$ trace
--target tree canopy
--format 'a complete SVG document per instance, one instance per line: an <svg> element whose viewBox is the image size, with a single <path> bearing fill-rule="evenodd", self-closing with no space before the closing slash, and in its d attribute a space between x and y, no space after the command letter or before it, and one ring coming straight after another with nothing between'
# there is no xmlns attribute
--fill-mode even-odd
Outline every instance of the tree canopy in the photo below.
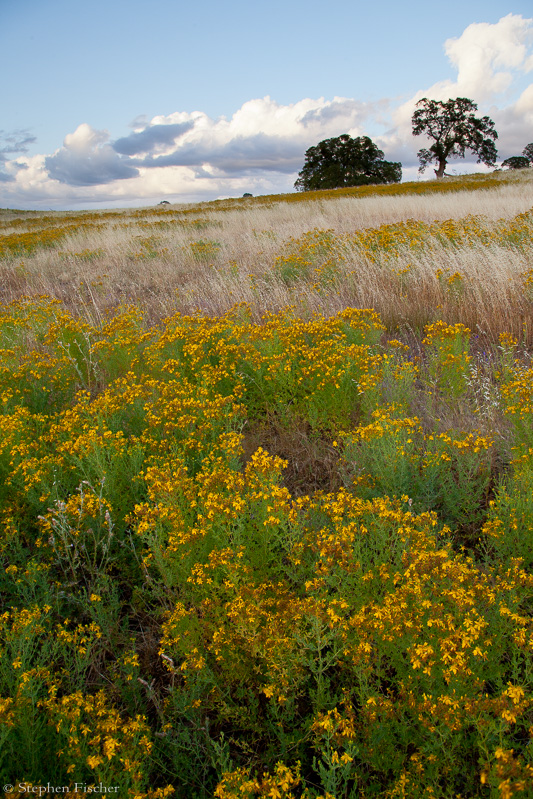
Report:
<svg viewBox="0 0 533 799"><path fill-rule="evenodd" d="M523 151L522 154L525 158L527 158L530 164L533 165L533 142L526 145L526 146Z"/></svg>
<svg viewBox="0 0 533 799"><path fill-rule="evenodd" d="M423 172L429 163L437 163L436 178L442 178L449 159L453 157L464 157L467 149L478 156L478 162L494 167L497 157L497 152L494 142L498 136L493 122L487 115L481 118L474 116L478 105L466 98L455 98L444 102L423 98L417 104L417 109L412 116L412 129L415 136L423 134L434 141L430 148L423 148L417 153L420 163L419 171Z"/></svg>
<svg viewBox="0 0 533 799"><path fill-rule="evenodd" d="M533 166L533 143L529 143L522 152L522 155L518 156L512 156L504 160L501 165L503 168L516 169L529 168L527 167Z"/></svg>
<svg viewBox="0 0 533 799"><path fill-rule="evenodd" d="M402 176L401 163L384 161L384 154L368 136L353 138L346 134L337 137L324 140L306 151L304 165L295 184L296 190L305 191L374 184L394 183L400 181Z"/></svg>
<svg viewBox="0 0 533 799"><path fill-rule="evenodd" d="M512 169L517 169L528 168L530 165L529 159L523 155L521 156L512 156L506 159L502 163L502 167Z"/></svg>

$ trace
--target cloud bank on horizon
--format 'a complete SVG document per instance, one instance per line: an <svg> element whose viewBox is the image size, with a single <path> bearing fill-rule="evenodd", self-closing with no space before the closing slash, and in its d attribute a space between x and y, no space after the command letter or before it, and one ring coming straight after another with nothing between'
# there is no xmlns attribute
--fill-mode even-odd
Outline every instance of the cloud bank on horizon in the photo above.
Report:
<svg viewBox="0 0 533 799"><path fill-rule="evenodd" d="M478 103L480 113L491 115L499 134L498 147L500 159L519 154L533 138L533 82L517 93L516 84L533 70L533 20L511 13L494 23L472 23L459 37L446 40L444 50L457 75L455 81L445 80L421 89L403 104L391 97L368 103L345 97L306 99L284 106L269 97L247 100L230 118L222 117L215 119L200 111L190 113L178 111L146 120L141 117L130 124L130 134L113 140L107 131L95 129L86 121L64 137L63 145L52 154L27 155L28 144L34 141L30 131L0 132L0 203L12 207L51 208L146 204L163 199L187 202L213 199L223 196L239 196L244 192L263 194L291 191L307 148L325 138L347 133L353 136L370 135L384 151L387 160L402 161L404 178L413 179L417 176L417 151L425 142L411 135L411 118L416 102L423 97L442 100L462 95ZM475 171L483 168L467 160L456 163L459 171Z"/></svg>

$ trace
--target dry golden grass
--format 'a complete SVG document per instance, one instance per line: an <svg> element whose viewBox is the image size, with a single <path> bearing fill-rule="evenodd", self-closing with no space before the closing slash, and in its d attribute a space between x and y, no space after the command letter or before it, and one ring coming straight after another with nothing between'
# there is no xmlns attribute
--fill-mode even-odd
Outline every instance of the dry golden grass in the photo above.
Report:
<svg viewBox="0 0 533 799"><path fill-rule="evenodd" d="M530 247L511 246L496 235L488 242L482 238L497 229L497 220L510 220L533 207L533 170L479 176L479 189L474 178L455 179L439 184L426 184L428 193L420 194L420 183L393 188L397 193L329 192L248 199L108 212L62 213L0 212L0 239L9 243L16 236L29 235L30 246L10 247L0 259L1 298L5 303L23 296L48 295L61 300L71 309L97 322L120 305L133 303L143 308L150 324L175 311L222 314L237 303L247 303L254 318L292 304L304 315L316 311L334 313L347 306L372 307L381 314L388 329L420 329L435 318L462 323L495 339L502 329L529 340L533 328L530 299L524 289L524 277L533 266ZM461 220L474 215L477 240L443 242L439 230L426 230L422 247L409 241L396 245L394 229L383 232L384 245L367 250L355 233L415 219L430 226L434 221ZM321 231L315 243L301 249L301 239L310 231ZM292 271L288 276L279 266L293 258ZM321 246L320 235L328 240L326 250Z"/></svg>

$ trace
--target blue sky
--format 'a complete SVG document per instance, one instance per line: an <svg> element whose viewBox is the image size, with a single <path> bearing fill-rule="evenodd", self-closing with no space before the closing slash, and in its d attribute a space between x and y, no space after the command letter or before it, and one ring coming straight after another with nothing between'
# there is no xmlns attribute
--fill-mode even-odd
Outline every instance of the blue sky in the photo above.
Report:
<svg viewBox="0 0 533 799"><path fill-rule="evenodd" d="M402 161L405 178L417 178L416 151L425 143L410 136L410 118L417 98L468 96L496 121L500 158L519 153L533 138L533 15L530 1L509 3L496 0L451 0L446 4L384 0L380 3L339 0L330 4L313 0L271 0L267 3L161 0L149 4L133 0L0 0L0 67L2 78L0 130L0 207L39 208L79 208L145 205L162 200L191 201L291 190L307 148L322 139L346 133L371 136L390 159ZM479 169L474 160L450 164L457 172Z"/></svg>

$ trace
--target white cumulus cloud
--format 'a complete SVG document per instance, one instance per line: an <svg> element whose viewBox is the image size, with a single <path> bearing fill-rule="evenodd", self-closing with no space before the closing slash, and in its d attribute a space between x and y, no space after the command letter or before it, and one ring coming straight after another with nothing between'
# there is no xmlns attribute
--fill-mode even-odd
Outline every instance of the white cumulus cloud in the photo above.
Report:
<svg viewBox="0 0 533 799"><path fill-rule="evenodd" d="M514 71L528 72L533 70L533 57L530 53L530 48L533 43L533 19L525 19L518 15L508 14L495 24L477 23L468 26L460 37L447 40L445 44L445 52L458 73L456 82L448 87L457 96L475 96L478 101L484 101L507 90L512 84Z"/></svg>
<svg viewBox="0 0 533 799"><path fill-rule="evenodd" d="M118 179L132 178L138 175L138 170L112 148L108 142L109 134L105 131L96 130L86 123L82 123L75 132L65 137L63 147L54 154L45 159L45 166L51 179L73 186L93 186L108 183Z"/></svg>

